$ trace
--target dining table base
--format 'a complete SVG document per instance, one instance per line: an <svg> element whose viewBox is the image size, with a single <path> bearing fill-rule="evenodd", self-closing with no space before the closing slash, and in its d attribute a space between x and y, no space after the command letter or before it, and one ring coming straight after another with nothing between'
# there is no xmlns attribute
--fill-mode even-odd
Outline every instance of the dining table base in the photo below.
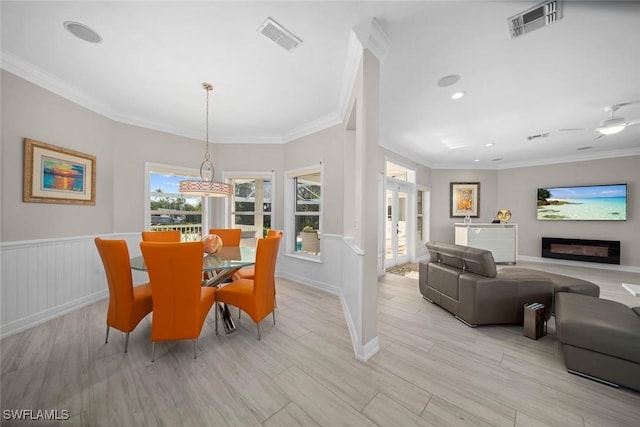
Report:
<svg viewBox="0 0 640 427"><path fill-rule="evenodd" d="M231 316L230 311L226 303L215 303L218 307L218 314L221 320L226 334L230 334L236 331L236 326Z"/></svg>

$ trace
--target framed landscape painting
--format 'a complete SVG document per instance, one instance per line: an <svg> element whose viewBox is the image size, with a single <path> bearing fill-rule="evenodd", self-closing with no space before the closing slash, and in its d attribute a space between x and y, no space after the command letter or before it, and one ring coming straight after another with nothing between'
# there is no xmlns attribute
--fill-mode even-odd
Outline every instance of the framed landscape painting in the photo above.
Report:
<svg viewBox="0 0 640 427"><path fill-rule="evenodd" d="M467 216L475 218L479 217L480 187L480 183L460 183L452 182L450 185L450 217L463 217Z"/></svg>
<svg viewBox="0 0 640 427"><path fill-rule="evenodd" d="M49 144L25 138L24 143L23 202L95 205L95 190L96 160L95 156L78 152Z"/></svg>

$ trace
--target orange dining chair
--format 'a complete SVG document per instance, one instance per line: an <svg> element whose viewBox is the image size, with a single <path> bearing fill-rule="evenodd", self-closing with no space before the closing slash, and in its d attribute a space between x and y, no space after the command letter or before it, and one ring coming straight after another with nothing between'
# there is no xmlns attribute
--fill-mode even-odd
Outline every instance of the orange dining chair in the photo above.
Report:
<svg viewBox="0 0 640 427"><path fill-rule="evenodd" d="M209 229L209 234L214 234L218 235L221 239L224 247L236 247L240 246L240 244L242 233L242 229L238 228L223 228L221 229ZM203 272L203 280L208 280L210 276L208 272Z"/></svg>
<svg viewBox="0 0 640 427"><path fill-rule="evenodd" d="M219 236L222 240L224 246L240 246L240 244L242 233L242 229L238 228L227 228L223 229L210 229L208 234L215 234Z"/></svg>
<svg viewBox="0 0 640 427"><path fill-rule="evenodd" d="M203 242L170 243L150 242L141 242L140 245L151 283L154 308L151 331L152 351L152 363L155 358L155 342L160 341L167 341L192 339L194 346L194 359L197 358L197 340L200 335L205 320L216 299L216 287L201 287L203 256Z"/></svg>
<svg viewBox="0 0 640 427"><path fill-rule="evenodd" d="M143 318L152 311L152 302L151 287L149 283L133 286L128 247L125 240L107 240L95 237L95 243L103 263L109 290L109 302L107 312L105 345L108 341L110 326L126 333L125 346L125 354L128 349L129 335Z"/></svg>
<svg viewBox="0 0 640 427"><path fill-rule="evenodd" d="M254 267L246 267L237 271L233 276L233 280L246 279L254 279ZM269 229L266 238L283 237L283 232L279 230Z"/></svg>
<svg viewBox="0 0 640 427"><path fill-rule="evenodd" d="M248 314L256 324L258 333L258 340L260 340L259 322L263 320L269 313L273 313L273 320L275 325L275 296L274 275L277 258L280 237L257 240L256 258L254 279L241 279L230 283L218 289L216 296L217 302L223 302L237 307ZM218 318L216 309L216 334Z"/></svg>
<svg viewBox="0 0 640 427"><path fill-rule="evenodd" d="M181 230L168 230L166 231L145 231L141 232L143 241L154 242L181 242Z"/></svg>

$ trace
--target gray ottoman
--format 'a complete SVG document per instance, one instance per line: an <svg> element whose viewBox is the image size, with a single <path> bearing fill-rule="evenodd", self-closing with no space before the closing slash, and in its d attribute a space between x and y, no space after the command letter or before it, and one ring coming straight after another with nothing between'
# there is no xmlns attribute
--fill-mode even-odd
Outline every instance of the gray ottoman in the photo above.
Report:
<svg viewBox="0 0 640 427"><path fill-rule="evenodd" d="M640 391L640 308L632 309L621 303L579 294L561 292L556 295L556 328L558 340L562 343L565 362L569 371L614 385L619 385Z"/></svg>

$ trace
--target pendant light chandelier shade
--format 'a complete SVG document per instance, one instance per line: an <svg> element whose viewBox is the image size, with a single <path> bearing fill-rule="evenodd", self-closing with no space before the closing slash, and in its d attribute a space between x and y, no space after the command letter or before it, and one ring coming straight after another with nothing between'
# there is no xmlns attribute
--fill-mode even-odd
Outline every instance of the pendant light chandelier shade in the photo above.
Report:
<svg viewBox="0 0 640 427"><path fill-rule="evenodd" d="M202 87L206 90L206 132L205 153L204 160L200 167L200 176L201 180L190 180L180 181L179 186L179 193L201 197L224 197L233 195L233 185L226 183L214 181L214 166L210 159L209 148L209 93L212 89L211 83L202 83Z"/></svg>

